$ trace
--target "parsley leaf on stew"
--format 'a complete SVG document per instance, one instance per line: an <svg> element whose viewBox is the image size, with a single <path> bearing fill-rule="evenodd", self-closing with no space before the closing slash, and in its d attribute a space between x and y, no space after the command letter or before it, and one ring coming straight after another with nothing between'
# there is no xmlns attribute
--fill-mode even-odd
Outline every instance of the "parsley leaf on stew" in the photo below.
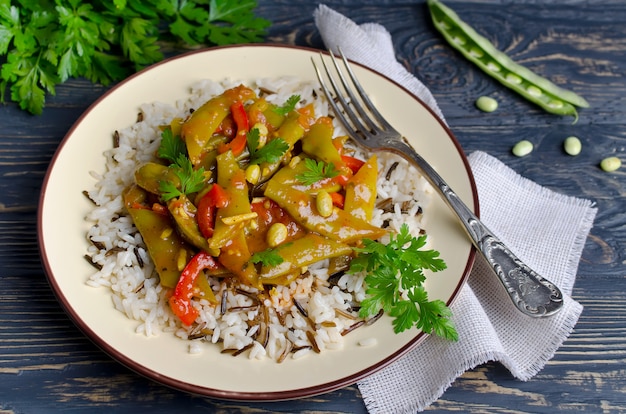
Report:
<svg viewBox="0 0 626 414"><path fill-rule="evenodd" d="M296 178L302 183L306 185L310 185L327 178L332 178L337 176L339 172L332 163L326 163L322 161L316 161L311 158L307 158L304 160L307 170L302 173L297 175Z"/></svg>
<svg viewBox="0 0 626 414"><path fill-rule="evenodd" d="M204 167L194 171L191 161L186 156L181 154L177 158L175 163L169 166L180 180L180 188L170 181L163 180L159 184L159 190L164 201L168 201L171 199L184 195L188 195L200 191L203 187L205 182Z"/></svg>
<svg viewBox="0 0 626 414"><path fill-rule="evenodd" d="M186 154L186 147L184 141L178 136L174 136L170 128L166 128L161 134L162 138L160 145L157 152L158 157L169 161L173 163L176 163L179 157Z"/></svg>
<svg viewBox="0 0 626 414"><path fill-rule="evenodd" d="M283 138L275 138L267 142L263 147L259 148L259 131L257 128L253 128L247 135L247 144L250 155L250 164L261 164L263 161L271 164L278 162L289 149L289 145Z"/></svg>
<svg viewBox="0 0 626 414"><path fill-rule="evenodd" d="M286 115L290 112L294 110L296 105L297 105L301 98L301 96L299 95L291 95L287 100L282 106L277 107L273 109L274 112L280 115Z"/></svg>
<svg viewBox="0 0 626 414"><path fill-rule="evenodd" d="M268 249L263 251L253 254L251 258L252 263L260 263L266 266L276 266L283 263L284 259L276 251L271 249Z"/></svg>

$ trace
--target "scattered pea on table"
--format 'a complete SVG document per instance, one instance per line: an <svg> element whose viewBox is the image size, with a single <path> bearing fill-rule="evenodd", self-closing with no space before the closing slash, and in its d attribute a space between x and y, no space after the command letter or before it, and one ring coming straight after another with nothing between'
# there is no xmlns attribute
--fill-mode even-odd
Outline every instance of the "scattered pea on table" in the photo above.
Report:
<svg viewBox="0 0 626 414"><path fill-rule="evenodd" d="M494 98L487 96L481 96L476 100L475 104L477 108L484 112L491 112L495 111L498 107L498 102Z"/></svg>
<svg viewBox="0 0 626 414"><path fill-rule="evenodd" d="M600 164L600 168L604 171L607 172L611 172L615 171L621 167L621 161L618 157L612 156L613 157L608 157L603 159Z"/></svg>
<svg viewBox="0 0 626 414"><path fill-rule="evenodd" d="M578 138L574 136L570 136L565 139L564 144L564 149L567 154L573 156L579 155L582 149L582 144L579 138Z"/></svg>
<svg viewBox="0 0 626 414"><path fill-rule="evenodd" d="M533 150L533 143L527 140L522 140L515 144L515 145L512 150L512 152L515 156L520 157L526 156L526 155L530 154Z"/></svg>

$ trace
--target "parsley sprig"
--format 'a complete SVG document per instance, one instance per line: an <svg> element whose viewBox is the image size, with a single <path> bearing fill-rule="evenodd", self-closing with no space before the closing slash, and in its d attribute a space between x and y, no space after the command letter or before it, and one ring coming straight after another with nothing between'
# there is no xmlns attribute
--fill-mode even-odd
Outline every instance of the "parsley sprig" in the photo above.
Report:
<svg viewBox="0 0 626 414"><path fill-rule="evenodd" d="M291 95L283 105L274 108L273 111L278 114L283 116L294 110L296 106L300 101L302 96L298 95Z"/></svg>
<svg viewBox="0 0 626 414"><path fill-rule="evenodd" d="M199 191L203 188L205 181L204 168L200 168L195 171L191 162L185 155L180 154L174 163L168 167L174 170L175 175L179 178L180 186L178 186L173 182L165 180L159 182L159 190L164 201L168 201L182 195L188 195Z"/></svg>
<svg viewBox="0 0 626 414"><path fill-rule="evenodd" d="M172 163L176 163L180 155L186 155L186 146L184 141L178 136L174 136L170 128L166 128L166 129L162 131L161 138L161 142L157 152L158 157L169 161Z"/></svg>
<svg viewBox="0 0 626 414"><path fill-rule="evenodd" d="M363 240L364 247L355 249L357 256L351 262L350 273L367 272L365 279L367 296L361 303L360 317L374 316L382 309L393 317L394 332L399 333L414 326L428 333L432 333L450 340L458 340L458 334L450 319L451 311L442 300L430 301L423 285L426 278L423 270L438 271L446 268L445 262L439 258L439 252L432 250L422 250L426 242L426 235L415 237L410 234L407 224L403 224L398 234L391 237L387 245L368 239Z"/></svg>
<svg viewBox="0 0 626 414"><path fill-rule="evenodd" d="M264 38L269 21L253 14L257 4L256 0L191 0L184 1L158 0L147 2L140 0L104 0L96 2L84 2L80 0L63 0L34 2L29 0L0 0L0 58L4 57L0 70L0 101L5 102L7 88L11 99L23 109L39 115L45 106L46 94L55 95L55 86L73 77L83 77L95 83L106 85L121 80L135 71L163 59L163 50L173 41L192 46L258 42Z"/></svg>
<svg viewBox="0 0 626 414"><path fill-rule="evenodd" d="M266 266L276 266L283 263L284 259L280 255L279 253L272 249L266 249L266 250L255 253L252 255L251 260L252 263L260 263Z"/></svg>
<svg viewBox="0 0 626 414"><path fill-rule="evenodd" d="M247 145L250 155L250 164L261 164L263 161L271 164L278 162L289 149L288 143L283 138L276 138L267 142L263 147L259 148L260 142L259 130L253 127L247 135Z"/></svg>
<svg viewBox="0 0 626 414"><path fill-rule="evenodd" d="M306 171L296 176L296 179L305 185L311 185L321 180L328 178L333 178L337 176L339 172L332 163L326 163L322 161L317 161L311 158L305 158Z"/></svg>

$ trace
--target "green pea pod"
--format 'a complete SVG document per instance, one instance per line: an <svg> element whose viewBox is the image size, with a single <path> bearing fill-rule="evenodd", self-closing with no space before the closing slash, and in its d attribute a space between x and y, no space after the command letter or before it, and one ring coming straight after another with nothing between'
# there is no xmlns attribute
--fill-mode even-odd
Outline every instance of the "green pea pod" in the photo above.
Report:
<svg viewBox="0 0 626 414"><path fill-rule="evenodd" d="M289 148L280 161L273 163L264 162L260 164L261 172L261 176L260 183L266 180L270 177L280 168L285 157L288 156L296 143L304 136L306 130L299 121L300 115L297 111L292 111L287 116L284 121L275 133L275 136L283 139L288 144Z"/></svg>
<svg viewBox="0 0 626 414"><path fill-rule="evenodd" d="M376 155L372 155L368 161L359 169L355 175L350 178L346 185L345 195L344 210L354 216L363 219L367 221L371 221L375 205L377 193L377 186L378 168Z"/></svg>
<svg viewBox="0 0 626 414"><path fill-rule="evenodd" d="M338 167L343 164L339 152L333 143L333 137L334 129L332 123L328 122L320 122L311 126L310 130L302 137L302 150L306 153L323 161L326 163L332 163Z"/></svg>
<svg viewBox="0 0 626 414"><path fill-rule="evenodd" d="M236 232L243 231L243 223L233 224L227 224L223 222L223 218L247 214L252 212L248 194L248 189L245 178L245 173L239 166L231 150L217 156L217 183L227 192L229 201L227 206L217 209L214 232L212 237L209 241L209 245L214 249L218 249L223 247L234 237Z"/></svg>
<svg viewBox="0 0 626 414"><path fill-rule="evenodd" d="M277 278L291 273L298 269L328 258L351 254L352 248L346 244L329 239L313 233L310 233L302 237L293 241L278 246L273 250L283 258L282 263L275 265L263 265L260 272L261 281Z"/></svg>
<svg viewBox="0 0 626 414"><path fill-rule="evenodd" d="M323 179L311 184L305 184L299 179L297 177L305 173L309 169L303 159L301 161L292 166L286 166L277 171L271 179L272 182L303 192L311 194L316 194L322 189L330 193L339 191L341 187L335 180L329 179Z"/></svg>
<svg viewBox="0 0 626 414"><path fill-rule="evenodd" d="M586 108L590 106L585 99L573 92L562 88L527 68L515 62L507 55L499 50L487 39L479 34L459 17L455 12L437 0L428 0L429 9L434 25L441 33L451 46L456 49L485 72L496 79L504 85L517 92L528 100L538 105L550 113L561 115L571 115L578 119L578 115L575 106Z"/></svg>
<svg viewBox="0 0 626 414"><path fill-rule="evenodd" d="M152 162L148 162L139 167L135 172L135 181L140 187L153 194L159 195L161 194L160 187L160 182L165 181L172 182L176 187L180 187L180 180L173 170L164 165Z"/></svg>
<svg viewBox="0 0 626 414"><path fill-rule="evenodd" d="M222 94L213 98L205 103L192 114L181 126L181 136L186 144L190 160L195 165L199 164L215 131L223 120L227 117L230 112L230 107L234 102L239 101L244 102L256 98L256 95L251 89L241 85L234 88L227 90Z"/></svg>
<svg viewBox="0 0 626 414"><path fill-rule="evenodd" d="M209 246L207 239L205 239L200 231L195 217L197 209L189 199L184 195L180 195L179 197L172 199L167 202L167 206L170 213L176 223L178 230L185 240L198 248L203 250L212 255L215 256L220 253Z"/></svg>
<svg viewBox="0 0 626 414"><path fill-rule="evenodd" d="M186 263L191 258L193 249L181 237L174 229L175 225L168 215L162 214L141 206L146 198L146 191L134 185L124 191L123 196L125 206L135 226L140 233L159 276L161 285L170 288L175 288L181 273L179 269L179 261Z"/></svg>
<svg viewBox="0 0 626 414"><path fill-rule="evenodd" d="M291 188L270 180L265 189L265 196L274 201L294 218L297 222L310 231L315 232L334 240L348 244L356 242L365 238L375 240L386 234L386 230L373 226L366 221L355 217L339 208L334 208L331 215L327 217L320 215L316 206L315 196Z"/></svg>

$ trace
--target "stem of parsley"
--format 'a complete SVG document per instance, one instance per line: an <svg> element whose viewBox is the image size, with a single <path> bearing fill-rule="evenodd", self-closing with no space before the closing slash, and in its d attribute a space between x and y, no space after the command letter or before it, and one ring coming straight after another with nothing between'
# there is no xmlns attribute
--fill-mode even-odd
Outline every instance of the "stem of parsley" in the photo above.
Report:
<svg viewBox="0 0 626 414"><path fill-rule="evenodd" d="M78 0L45 0L34 2L27 0L0 0L0 101L4 103L8 91L11 100L19 104L20 108L40 115L45 105L46 94L55 95L55 86L71 78L83 77L106 86L123 79L135 71L163 59L162 45L171 40L190 46L259 42L263 40L270 22L253 14L257 4L256 0L189 0L182 2L171 0L157 0L146 2L139 0L105 0L89 3Z"/></svg>

